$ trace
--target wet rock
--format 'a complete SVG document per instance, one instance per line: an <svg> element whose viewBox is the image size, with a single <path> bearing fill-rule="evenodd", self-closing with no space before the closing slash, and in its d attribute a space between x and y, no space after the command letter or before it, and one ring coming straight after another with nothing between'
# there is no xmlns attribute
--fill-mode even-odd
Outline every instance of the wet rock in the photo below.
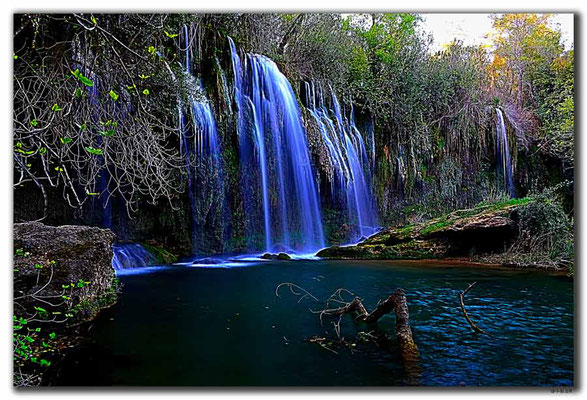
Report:
<svg viewBox="0 0 587 400"><path fill-rule="evenodd" d="M264 253L260 258L268 260L291 260L291 256L290 256L286 253L281 252L281 253L276 254L272 253Z"/></svg>

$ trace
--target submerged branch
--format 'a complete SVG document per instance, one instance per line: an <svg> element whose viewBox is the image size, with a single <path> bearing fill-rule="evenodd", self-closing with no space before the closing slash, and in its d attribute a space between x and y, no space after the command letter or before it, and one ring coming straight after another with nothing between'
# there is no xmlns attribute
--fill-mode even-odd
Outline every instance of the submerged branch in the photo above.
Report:
<svg viewBox="0 0 587 400"><path fill-rule="evenodd" d="M489 334L483 330L473 323L473 322L468 315L468 314L465 307L464 301L464 297L472 288L477 282L474 282L468 286L464 291L459 294L459 298L461 306L462 311L465 318L471 327L476 333L480 333Z"/></svg>

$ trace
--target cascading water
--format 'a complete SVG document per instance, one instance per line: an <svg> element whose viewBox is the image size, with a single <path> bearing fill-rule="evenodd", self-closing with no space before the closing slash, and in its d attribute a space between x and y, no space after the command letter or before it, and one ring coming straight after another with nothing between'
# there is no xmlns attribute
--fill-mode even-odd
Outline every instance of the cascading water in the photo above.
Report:
<svg viewBox="0 0 587 400"><path fill-rule="evenodd" d="M222 215L224 205L222 201L223 191L223 183L220 145L216 123L210 103L207 98L203 88L202 82L193 76L190 35L186 25L183 30L184 56L184 69L187 92L187 111L179 109L182 152L188 166L187 181L190 202L192 221L192 241L195 253L206 252L215 247L222 250L222 244L213 244L204 238L208 234L214 235L214 230L210 226L222 230ZM191 116L191 125L187 122ZM213 200L215 205L209 205ZM193 136L193 140L187 140Z"/></svg>
<svg viewBox="0 0 587 400"><path fill-rule="evenodd" d="M508 138L502 111L498 108L496 108L497 119L496 130L496 158L502 174L504 182L504 186L511 198L515 197L515 190L513 182L513 168L509 149Z"/></svg>
<svg viewBox="0 0 587 400"><path fill-rule="evenodd" d="M377 215L370 189L370 182L374 160L374 154L369 158L363 138L355 123L352 105L347 118L343 117L337 97L333 90L331 98L333 109L329 111L326 107L324 99L324 93L321 86L313 83L306 83L305 89L306 95L306 103L308 110L315 120L318 126L327 149L328 156L333 169L330 177L331 191L334 196L340 196L349 214L349 218L356 226L355 239L370 235L377 230Z"/></svg>
<svg viewBox="0 0 587 400"><path fill-rule="evenodd" d="M242 63L233 42L229 37L234 75L234 98L238 108L238 130L243 180L242 184L247 232L249 238L263 236L263 242L249 243L249 248L258 249L262 246L268 251L287 249L302 252L308 252L324 247L324 239L318 193L309 153L305 130L302 125L300 111L291 85L272 60L261 55L247 54ZM258 222L262 217L262 232Z"/></svg>
<svg viewBox="0 0 587 400"><path fill-rule="evenodd" d="M117 271L128 269L145 267L155 265L158 263L156 257L154 256L141 245L137 243L127 243L123 244L117 244L113 245L113 250L114 254L112 262L113 268Z"/></svg>

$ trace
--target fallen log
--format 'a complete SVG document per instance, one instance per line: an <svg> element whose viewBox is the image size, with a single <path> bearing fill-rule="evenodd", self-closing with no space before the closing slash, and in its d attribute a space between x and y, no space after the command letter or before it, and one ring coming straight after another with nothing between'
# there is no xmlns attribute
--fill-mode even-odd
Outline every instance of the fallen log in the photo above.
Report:
<svg viewBox="0 0 587 400"><path fill-rule="evenodd" d="M405 292L401 289L397 289L394 293L384 300L379 302L375 309L370 313L368 313L360 298L356 297L350 302L341 307L323 310L319 311L321 319L323 316L332 317L339 317L348 313L356 313L355 321L363 321L368 324L374 324L383 316L395 309L396 327L396 337L403 360L413 360L419 358L419 352L417 346L414 341L412 331L409 322L409 314Z"/></svg>
<svg viewBox="0 0 587 400"><path fill-rule="evenodd" d="M395 298L394 300L395 293L384 300L379 302L375 309L368 315L364 319L366 323L374 323L378 321L382 316L389 313L394 309L395 305ZM399 292L402 289L398 289Z"/></svg>
<svg viewBox="0 0 587 400"><path fill-rule="evenodd" d="M320 312L321 316L330 316L328 317L340 316L349 313L356 313L357 315L356 320L363 320L369 315L361 300L359 297L355 297L352 301L344 306L338 308L332 309L325 309Z"/></svg>

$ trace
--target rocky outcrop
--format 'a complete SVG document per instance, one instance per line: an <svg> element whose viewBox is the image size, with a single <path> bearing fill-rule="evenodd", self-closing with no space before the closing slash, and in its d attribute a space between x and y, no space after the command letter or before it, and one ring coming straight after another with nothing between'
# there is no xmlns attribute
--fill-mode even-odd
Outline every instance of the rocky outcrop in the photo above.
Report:
<svg viewBox="0 0 587 400"><path fill-rule="evenodd" d="M29 222L14 224L14 297L18 304L14 312L32 315L42 303L47 315L51 316L54 311L62 315L69 311L76 316L71 321L91 319L110 295L115 274L112 264L114 234L106 229L82 226L48 226L38 222Z"/></svg>
<svg viewBox="0 0 587 400"><path fill-rule="evenodd" d="M387 229L375 234L356 245L350 246L335 246L321 250L317 255L324 258L337 259L438 259L450 257L468 257L474 255L502 251L513 241L518 233L518 208L528 203L529 199L515 199L508 201L477 206L472 209L455 211L445 216L422 223Z"/></svg>
<svg viewBox="0 0 587 400"><path fill-rule="evenodd" d="M112 265L114 235L110 230L84 226L48 226L38 222L29 222L14 224L14 300L13 315L14 386L49 385L57 367L51 367L61 362L66 351L78 345L83 337L88 324L81 324L94 318L100 310L113 304L117 298L117 283Z"/></svg>

